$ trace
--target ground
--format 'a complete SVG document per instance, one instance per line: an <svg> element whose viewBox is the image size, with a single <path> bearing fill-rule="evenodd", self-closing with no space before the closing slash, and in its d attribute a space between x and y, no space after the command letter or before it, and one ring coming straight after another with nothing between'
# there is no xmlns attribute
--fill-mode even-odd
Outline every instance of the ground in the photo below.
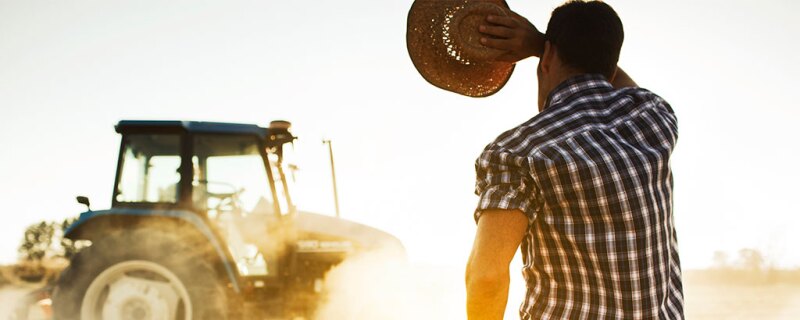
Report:
<svg viewBox="0 0 800 320"><path fill-rule="evenodd" d="M783 284L759 285L695 283L687 282L685 288L686 305L685 310L687 319L699 320L706 319L782 319L790 320L800 319L800 286Z"/></svg>
<svg viewBox="0 0 800 320"><path fill-rule="evenodd" d="M749 273L731 272L722 275L718 272L710 271L690 271L685 274L684 284L686 301L685 310L686 318L691 320L718 319L784 319L789 320L800 319L800 282L794 275L800 275L797 271L773 277L753 277ZM423 273L432 276L427 278L416 278L421 280L418 285L387 284L403 290L397 290L398 296L396 302L406 302L420 306L413 297L434 294L440 298L436 302L423 305L427 312L417 312L411 317L426 320L424 315L430 315L431 319L458 318L462 307L458 292L460 284L436 286L422 285L437 283L433 275L442 276L443 270L428 270ZM8 281L0 276L0 320L8 319L13 307L19 299L32 290L32 286L14 281ZM384 306L371 300L369 311L380 315ZM358 286L348 281L348 287L358 287L360 291L368 292L373 287L368 285ZM411 314L406 314L396 319L402 319ZM364 310L362 306L359 314L364 315ZM399 295L409 295L404 298ZM396 309L392 314L397 315Z"/></svg>

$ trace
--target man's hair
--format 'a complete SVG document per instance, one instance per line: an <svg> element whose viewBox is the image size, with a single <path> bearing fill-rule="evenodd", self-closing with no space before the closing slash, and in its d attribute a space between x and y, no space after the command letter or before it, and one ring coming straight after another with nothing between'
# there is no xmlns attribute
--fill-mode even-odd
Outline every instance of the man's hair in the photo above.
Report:
<svg viewBox="0 0 800 320"><path fill-rule="evenodd" d="M574 68L581 72L602 74L610 79L615 72L624 36L623 26L616 12L608 5L599 1L586 1L576 0L567 2L554 10L549 21L545 37L553 45L557 48L558 56L566 65Z"/></svg>

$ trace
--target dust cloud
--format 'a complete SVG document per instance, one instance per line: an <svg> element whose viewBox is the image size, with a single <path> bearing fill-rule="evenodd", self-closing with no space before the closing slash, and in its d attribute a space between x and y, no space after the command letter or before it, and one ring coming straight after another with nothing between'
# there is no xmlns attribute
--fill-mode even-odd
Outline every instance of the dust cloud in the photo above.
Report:
<svg viewBox="0 0 800 320"><path fill-rule="evenodd" d="M373 252L346 260L327 274L325 282L328 295L314 319L319 320L364 320L381 319L396 320L419 319L424 320L465 319L465 291L463 283L464 269L456 267L436 267L411 264L395 255ZM684 276L685 314L688 319L800 319L800 269L779 271L715 270L686 270ZM516 278L512 272L512 282L505 319L518 319L518 306L524 297L524 280ZM515 267L522 262L516 261L511 263Z"/></svg>
<svg viewBox="0 0 800 320"><path fill-rule="evenodd" d="M319 320L339 319L356 320L371 320L375 319L394 320L417 319L421 320L462 319L467 318L464 307L465 295L463 280L464 270L460 268L427 266L410 264L398 255L387 252L371 252L350 258L330 271L326 276L325 283L327 298L318 311L315 318Z"/></svg>
<svg viewBox="0 0 800 320"><path fill-rule="evenodd" d="M22 302L28 292L32 291L28 289L16 288L10 286L0 287L0 319L4 320L7 319L13 319L11 317L14 312L18 304Z"/></svg>

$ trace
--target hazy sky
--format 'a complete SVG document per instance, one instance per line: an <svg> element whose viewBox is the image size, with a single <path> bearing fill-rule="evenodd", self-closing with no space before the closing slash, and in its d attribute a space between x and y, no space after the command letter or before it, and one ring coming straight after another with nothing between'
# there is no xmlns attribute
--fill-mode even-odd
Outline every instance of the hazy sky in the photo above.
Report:
<svg viewBox="0 0 800 320"><path fill-rule="evenodd" d="M76 195L89 195L96 210L109 207L119 139L112 126L121 119L180 119L255 123L265 125L272 119L291 119L300 138L297 152L304 152L299 181L308 183L305 207L332 213L326 151L320 139L333 138L343 216L392 232L405 243L412 261L462 267L469 252L474 231L474 160L485 145L502 132L536 115L536 59L521 61L506 88L484 100L463 97L429 86L415 70L405 50L405 23L410 1L196 1L76 1L0 0L0 198L4 219L0 225L0 262L13 262L25 225L44 219L61 219L79 214L84 208L73 200ZM800 25L794 18L800 7L798 1L634 1L607 1L619 12L627 32L620 63L638 83L670 101L679 119L679 142L673 158L677 228L683 264L688 268L707 267L715 250L761 249L781 266L800 266L800 207L797 203L800 155L796 98L800 68L798 56ZM550 12L560 1L509 0L510 6L543 30Z"/></svg>

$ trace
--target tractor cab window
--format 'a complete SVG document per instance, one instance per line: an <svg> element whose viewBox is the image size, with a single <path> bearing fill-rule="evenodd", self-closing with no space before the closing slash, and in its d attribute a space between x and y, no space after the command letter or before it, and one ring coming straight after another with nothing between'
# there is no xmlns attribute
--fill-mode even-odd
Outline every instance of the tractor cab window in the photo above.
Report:
<svg viewBox="0 0 800 320"><path fill-rule="evenodd" d="M260 150L258 140L254 137L242 136L198 135L194 141L194 155L192 160L194 169L192 198L195 208L205 211L212 217L228 212L241 215L252 214L274 214L274 208L268 178Z"/></svg>
<svg viewBox="0 0 800 320"><path fill-rule="evenodd" d="M181 164L180 149L180 136L175 134L129 134L124 139L124 147L122 153L121 169L115 196L116 202L176 203L178 198L180 176L179 169Z"/></svg>

